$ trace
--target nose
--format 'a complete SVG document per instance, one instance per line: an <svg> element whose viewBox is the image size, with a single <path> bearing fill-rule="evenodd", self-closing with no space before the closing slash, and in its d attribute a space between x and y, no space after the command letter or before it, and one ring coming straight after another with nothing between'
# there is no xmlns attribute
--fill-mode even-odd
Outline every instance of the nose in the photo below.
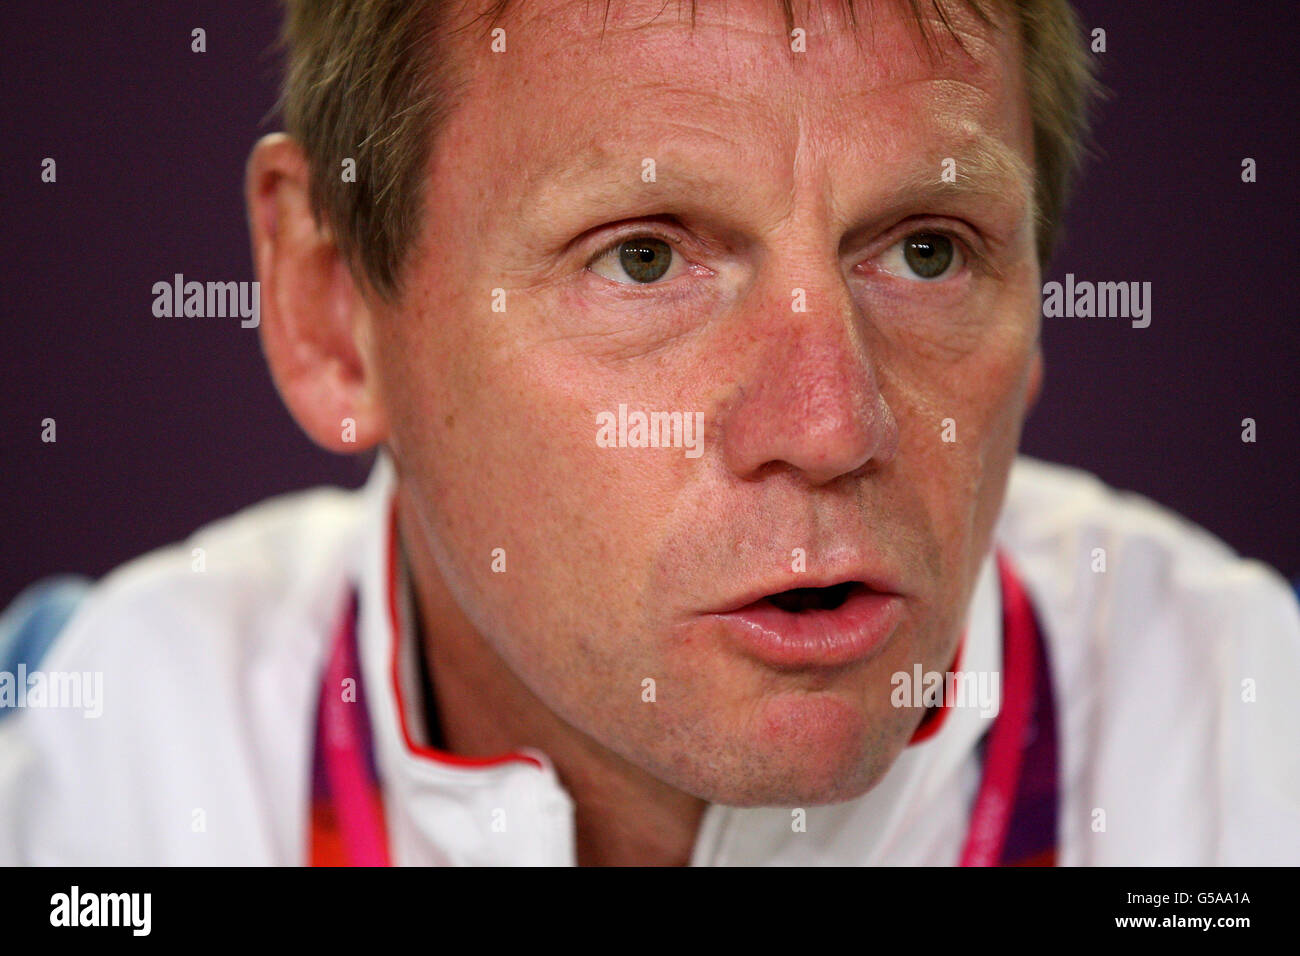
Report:
<svg viewBox="0 0 1300 956"><path fill-rule="evenodd" d="M862 317L837 263L831 262L811 282L804 268L800 283L769 281L752 288L753 306L743 310L744 321L757 323L764 330L754 337L756 352L748 373L736 390L737 400L728 412L723 431L723 455L730 471L751 481L775 469L793 470L812 485L822 485L872 464L879 466L891 462L898 450L898 425L880 389L876 370L864 342ZM802 288L806 311L794 311L801 300L794 286Z"/></svg>

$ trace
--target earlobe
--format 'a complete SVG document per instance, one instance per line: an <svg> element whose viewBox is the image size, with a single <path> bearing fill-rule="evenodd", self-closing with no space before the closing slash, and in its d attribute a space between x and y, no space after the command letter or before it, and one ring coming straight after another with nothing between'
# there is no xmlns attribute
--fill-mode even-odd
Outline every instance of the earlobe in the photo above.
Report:
<svg viewBox="0 0 1300 956"><path fill-rule="evenodd" d="M247 165L246 195L254 263L261 289L261 334L263 349L278 391L294 419L313 441L330 451L350 453L368 449L386 438L386 422L371 361L359 343L370 340L367 331L373 315L327 228L318 227L310 206L308 165L303 151L289 136L277 133L263 138L255 145Z"/></svg>

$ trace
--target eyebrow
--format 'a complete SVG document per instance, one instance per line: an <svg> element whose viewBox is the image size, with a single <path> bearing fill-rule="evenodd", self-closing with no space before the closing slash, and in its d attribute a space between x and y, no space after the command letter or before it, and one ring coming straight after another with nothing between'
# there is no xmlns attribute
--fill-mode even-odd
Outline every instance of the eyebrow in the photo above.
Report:
<svg viewBox="0 0 1300 956"><path fill-rule="evenodd" d="M591 209L607 204L619 211L628 197L642 197L649 205L671 196L703 196L742 192L744 184L713 172L713 168L728 168L744 161L739 155L726 162L713 150L692 161L685 151L660 152L656 166L660 174L656 183L643 183L639 158L635 163L615 157L631 155L628 149L615 150L594 142L589 149L550 165L535 176L522 201L530 205L557 203ZM909 163L899 177L882 184L887 193L875 214L885 216L901 207L963 199L992 199L1024 205L1034 221L1039 220L1034 172L1021 156L1008 145L991 136L981 135L934 153L919 163ZM944 162L953 159L954 182L944 179Z"/></svg>
<svg viewBox="0 0 1300 956"><path fill-rule="evenodd" d="M910 199L943 198L953 196L992 197L1006 197L1008 193L1021 197L1036 221L1039 215L1036 199L1035 178L1033 171L1019 154L1003 142L992 137L983 136L951 149L941 157L935 159L926 167L917 167L892 186L893 191ZM944 165L950 158L953 162L955 181L943 179Z"/></svg>

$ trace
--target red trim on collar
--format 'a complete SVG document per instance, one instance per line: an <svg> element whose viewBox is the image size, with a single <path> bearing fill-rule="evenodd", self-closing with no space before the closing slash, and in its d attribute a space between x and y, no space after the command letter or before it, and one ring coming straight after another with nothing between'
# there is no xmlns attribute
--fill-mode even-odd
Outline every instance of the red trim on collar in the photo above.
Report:
<svg viewBox="0 0 1300 956"><path fill-rule="evenodd" d="M925 741L936 735L945 723L952 708L952 701L945 696L943 703L939 708L930 709L923 718L909 741L908 746ZM960 670L960 665L967 637L969 631L964 630L949 670L955 674Z"/></svg>
<svg viewBox="0 0 1300 956"><path fill-rule="evenodd" d="M526 754L514 752L492 757L466 757L415 743L409 731L406 709L399 678L399 640L402 634L399 617L396 582L397 576L397 503L395 495L390 510L387 541L386 586L388 600L391 654L390 675L396 702L399 726L405 746L413 755L439 764L461 768L489 768L512 762L523 761L543 770L543 764L534 757ZM417 649L417 653L422 653L424 649Z"/></svg>

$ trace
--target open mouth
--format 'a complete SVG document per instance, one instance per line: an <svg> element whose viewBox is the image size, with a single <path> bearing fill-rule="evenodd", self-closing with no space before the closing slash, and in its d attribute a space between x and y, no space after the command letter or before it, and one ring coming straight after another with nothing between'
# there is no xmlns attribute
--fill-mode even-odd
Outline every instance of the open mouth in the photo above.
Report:
<svg viewBox="0 0 1300 956"><path fill-rule="evenodd" d="M849 580L818 587L800 587L770 593L736 609L716 614L746 653L772 666L782 668L834 667L867 660L880 651L902 619L903 599L899 594L879 591L862 581Z"/></svg>
<svg viewBox="0 0 1300 956"><path fill-rule="evenodd" d="M762 600L784 611L791 613L801 613L809 611L832 611L838 609L857 591L864 591L868 588L861 582L848 581L826 587L796 588L772 594Z"/></svg>

